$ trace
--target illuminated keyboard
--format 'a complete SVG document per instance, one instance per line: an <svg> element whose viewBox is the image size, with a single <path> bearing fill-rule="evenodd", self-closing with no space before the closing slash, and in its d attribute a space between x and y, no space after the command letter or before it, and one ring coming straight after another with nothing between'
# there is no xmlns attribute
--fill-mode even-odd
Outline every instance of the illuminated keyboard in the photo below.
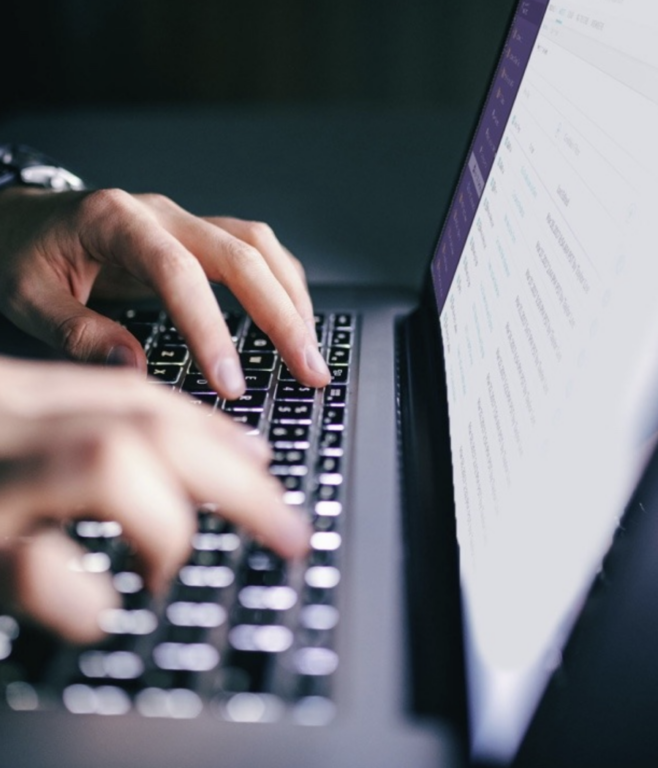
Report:
<svg viewBox="0 0 658 768"><path fill-rule="evenodd" d="M332 384L319 391L296 383L269 340L246 316L230 313L225 316L243 366L247 389L243 396L229 402L214 392L191 358L188 349L163 312L129 310L120 320L144 345L152 386L167 386L185 393L199 406L221 410L253 432L266 436L274 449L270 470L284 486L286 502L306 509L313 528L310 553L304 562L288 563L221 518L212 504L201 507L189 561L181 568L166 598L154 599L145 588L133 553L123 540L119 523L82 519L70 525L70 534L85 547L84 566L91 571L110 571L123 607L103 613L101 621L107 639L92 647L73 649L35 630L23 629L11 616L0 616L0 682L6 704L13 709L42 709L63 704L71 713L110 715L136 711L146 717L195 717L207 706L221 718L234 721L269 721L285 718L302 723L323 724L334 716L333 681L339 662L335 641L339 615L336 598L341 577L341 552L344 547L345 473L351 426L351 374L355 353L356 317L343 312L316 316L317 339L332 374Z"/></svg>

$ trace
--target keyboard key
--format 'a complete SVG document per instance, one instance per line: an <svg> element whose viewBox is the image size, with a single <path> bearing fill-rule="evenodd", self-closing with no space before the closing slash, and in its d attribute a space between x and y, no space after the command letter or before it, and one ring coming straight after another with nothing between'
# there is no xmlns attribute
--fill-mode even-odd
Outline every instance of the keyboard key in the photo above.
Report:
<svg viewBox="0 0 658 768"><path fill-rule="evenodd" d="M159 346L154 349L149 361L157 365L182 365L187 361L188 353L186 347L182 346Z"/></svg>
<svg viewBox="0 0 658 768"><path fill-rule="evenodd" d="M345 420L345 409L342 407L325 407L322 416L322 425L324 429L332 431L344 430Z"/></svg>
<svg viewBox="0 0 658 768"><path fill-rule="evenodd" d="M303 476L308 473L308 468L306 465L306 452L298 449L275 449L272 458L270 466L270 472L274 475L292 475Z"/></svg>
<svg viewBox="0 0 658 768"><path fill-rule="evenodd" d="M288 586L271 587L247 586L241 589L238 596L239 602L243 607L254 610L286 611L293 607L297 601L297 592Z"/></svg>
<svg viewBox="0 0 658 768"><path fill-rule="evenodd" d="M276 447L289 448L297 448L304 449L310 447L309 436L309 426L303 425L273 424L269 433L269 440L272 445Z"/></svg>
<svg viewBox="0 0 658 768"><path fill-rule="evenodd" d="M348 330L337 330L332 333L331 338L331 347L351 347L352 343L352 332Z"/></svg>
<svg viewBox="0 0 658 768"><path fill-rule="evenodd" d="M339 549L341 542L341 538L340 533L328 531L318 531L312 534L310 544L312 549L318 551L330 552Z"/></svg>
<svg viewBox="0 0 658 768"><path fill-rule="evenodd" d="M346 402L347 392L346 386L332 384L325 388L324 395L324 404L327 405L338 406L345 405Z"/></svg>
<svg viewBox="0 0 658 768"><path fill-rule="evenodd" d="M329 351L328 362L327 360L329 366L337 366L341 365L345 366L349 364L351 352L350 348L342 347L332 347Z"/></svg>
<svg viewBox="0 0 658 768"><path fill-rule="evenodd" d="M221 408L228 413L235 413L243 411L262 411L264 406L267 395L267 391L257 390L251 391L247 390L242 396L234 400L226 400Z"/></svg>
<svg viewBox="0 0 658 768"><path fill-rule="evenodd" d="M254 431L257 431L262 413L261 411L249 411L247 412L231 412L230 414L232 418L236 423L240 423Z"/></svg>
<svg viewBox="0 0 658 768"><path fill-rule="evenodd" d="M174 385L177 383L180 377L182 369L180 366L171 366L167 365L163 366L159 366L148 362L147 368L148 374L159 383Z"/></svg>
<svg viewBox="0 0 658 768"><path fill-rule="evenodd" d="M343 506L340 502L329 499L321 499L315 506L315 514L324 517L337 517L343 510ZM332 491L335 493L335 486ZM331 489L333 486L327 486Z"/></svg>
<svg viewBox="0 0 658 768"><path fill-rule="evenodd" d="M279 371L278 380L281 381L285 381L292 382L296 381L295 377L292 374L286 365L282 364Z"/></svg>
<svg viewBox="0 0 658 768"><path fill-rule="evenodd" d="M340 431L333 431L329 429L326 429L321 432L319 443L319 451L322 455L333 456L343 456L343 451L342 445L343 439L343 433Z"/></svg>
<svg viewBox="0 0 658 768"><path fill-rule="evenodd" d="M318 501L323 502L336 501L339 496L339 486L331 484L319 484L315 492L315 495Z"/></svg>
<svg viewBox="0 0 658 768"><path fill-rule="evenodd" d="M322 676L332 674L336 669L338 665L338 655L332 650L324 648L310 648L302 648L295 652L293 662L296 669L300 674L310 676Z"/></svg>
<svg viewBox="0 0 658 768"><path fill-rule="evenodd" d="M315 397L316 389L302 385L296 382L280 382L277 386L275 394L275 401L307 401L312 402Z"/></svg>
<svg viewBox="0 0 658 768"><path fill-rule="evenodd" d="M168 329L161 330L158 337L158 345L163 346L185 346L185 340L175 328L166 328Z"/></svg>
<svg viewBox="0 0 658 768"><path fill-rule="evenodd" d="M296 493L301 491L303 487L303 477L294 475L288 475L286 476L281 476L278 478L281 483L286 491L290 493Z"/></svg>
<svg viewBox="0 0 658 768"><path fill-rule="evenodd" d="M348 382L349 378L349 369L347 366L337 365L329 365L330 374L331 374L332 383L340 384L344 384Z"/></svg>
<svg viewBox="0 0 658 768"><path fill-rule="evenodd" d="M191 373L186 375L182 385L182 391L190 393L202 393L215 392L207 380L203 375Z"/></svg>
<svg viewBox="0 0 658 768"><path fill-rule="evenodd" d="M209 587L219 589L230 586L234 580L234 573L228 566L215 566L187 565L180 569L178 578L183 585L194 588L198 588Z"/></svg>
<svg viewBox="0 0 658 768"><path fill-rule="evenodd" d="M229 641L236 650L252 652L281 653L291 647L293 640L292 632L287 627L276 625L253 625L244 624L233 627L229 632Z"/></svg>
<svg viewBox="0 0 658 768"><path fill-rule="evenodd" d="M270 371L274 371L275 361L275 354L270 352L244 352L240 354L240 360L243 371L253 370Z"/></svg>
<svg viewBox="0 0 658 768"><path fill-rule="evenodd" d="M334 329L352 329L354 326L354 319L352 315L348 313L341 313L334 316Z"/></svg>
<svg viewBox="0 0 658 768"><path fill-rule="evenodd" d="M197 529L199 533L226 533L231 532L231 526L227 521L215 514L216 510L211 508L202 507L198 511L197 516L198 522Z"/></svg>
<svg viewBox="0 0 658 768"><path fill-rule="evenodd" d="M121 608L103 610L99 617L99 625L102 630L110 634L133 635L145 635L149 634L155 630L157 626L157 619L154 613L148 610L143 609L133 610L126 610Z"/></svg>
<svg viewBox="0 0 658 768"><path fill-rule="evenodd" d="M326 605L307 605L300 611L300 622L304 627L314 630L328 630L332 629L337 625L339 617L339 612L334 606Z"/></svg>
<svg viewBox="0 0 658 768"><path fill-rule="evenodd" d="M242 352L274 352L275 348L274 345L268 337L263 334L253 334L249 333L244 340L242 348Z"/></svg>
<svg viewBox="0 0 658 768"><path fill-rule="evenodd" d="M190 394L190 400L193 404L198 405L204 405L213 410L216 405L218 399L216 393L212 392L202 392L198 393Z"/></svg>
<svg viewBox="0 0 658 768"><path fill-rule="evenodd" d="M337 568L330 566L315 566L308 569L305 574L305 581L309 587L317 589L332 589L340 582L340 573Z"/></svg>
<svg viewBox="0 0 658 768"><path fill-rule="evenodd" d="M190 644L170 642L165 642L156 646L153 651L153 657L155 662L161 669L170 670L208 671L214 669L219 661L219 653L213 646L206 643L194 643Z"/></svg>
<svg viewBox="0 0 658 768"><path fill-rule="evenodd" d="M167 606L166 615L170 623L177 626L192 627L212 628L220 626L226 619L226 610L221 606L215 603L203 602L185 602L180 601L174 602Z"/></svg>
<svg viewBox="0 0 658 768"><path fill-rule="evenodd" d="M220 533L210 532L198 532L193 535L192 542L192 546L194 550L203 551L235 552L240 546L240 537L235 532L224 532Z"/></svg>
<svg viewBox="0 0 658 768"><path fill-rule="evenodd" d="M220 549L194 549L191 554L189 560L190 565L210 567L225 565L227 560L227 556L225 551Z"/></svg>
<svg viewBox="0 0 658 768"><path fill-rule="evenodd" d="M254 549L247 555L246 563L250 569L260 571L270 571L279 570L284 567L284 562L279 556L268 550L260 549Z"/></svg>
<svg viewBox="0 0 658 768"><path fill-rule="evenodd" d="M312 518L312 526L315 531L333 531L336 527L336 517L317 514ZM332 502L319 502L323 504L329 504Z"/></svg>
<svg viewBox="0 0 658 768"><path fill-rule="evenodd" d="M317 470L318 474L333 474L340 473L341 467L341 461L339 457L327 456L322 456L317 463Z"/></svg>
<svg viewBox="0 0 658 768"><path fill-rule="evenodd" d="M285 424L292 424L296 423L305 424L310 424L313 407L313 403L275 403L273 408L272 419L273 421Z"/></svg>
<svg viewBox="0 0 658 768"><path fill-rule="evenodd" d="M272 587L285 585L287 579L286 566L283 560L272 553L262 550L250 553L246 561L247 570L245 574L245 585Z"/></svg>
<svg viewBox="0 0 658 768"><path fill-rule="evenodd" d="M244 376L246 384L248 390L268 390L272 379L272 374L264 371L245 371Z"/></svg>
<svg viewBox="0 0 658 768"><path fill-rule="evenodd" d="M109 651L93 650L84 652L78 658L78 665L83 675L88 678L97 679L134 680L140 677L144 669L144 665L137 653L125 651Z"/></svg>
<svg viewBox="0 0 658 768"><path fill-rule="evenodd" d="M306 452L298 449L278 449L273 452L272 460L272 464L292 466L303 465L306 463Z"/></svg>

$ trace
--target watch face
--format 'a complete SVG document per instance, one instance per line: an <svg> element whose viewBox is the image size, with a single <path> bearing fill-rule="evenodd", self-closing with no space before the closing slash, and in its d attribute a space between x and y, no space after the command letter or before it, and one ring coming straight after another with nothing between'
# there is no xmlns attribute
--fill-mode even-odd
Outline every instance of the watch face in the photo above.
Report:
<svg viewBox="0 0 658 768"><path fill-rule="evenodd" d="M84 182L77 176L61 167L48 156L29 147L22 145L5 145L0 148L0 188L14 184L22 184L41 187L55 191L80 190L85 188Z"/></svg>

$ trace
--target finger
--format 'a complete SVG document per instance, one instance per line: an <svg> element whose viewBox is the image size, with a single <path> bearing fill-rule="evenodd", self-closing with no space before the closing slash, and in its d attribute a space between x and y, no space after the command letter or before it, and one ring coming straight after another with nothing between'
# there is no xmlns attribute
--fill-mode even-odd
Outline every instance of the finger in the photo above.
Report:
<svg viewBox="0 0 658 768"><path fill-rule="evenodd" d="M91 310L79 302L72 294L62 287L36 280L30 289L29 304L21 313L10 317L20 327L76 361L127 366L146 371L146 359L140 343L124 328L112 320Z"/></svg>
<svg viewBox="0 0 658 768"><path fill-rule="evenodd" d="M245 385L237 353L207 278L197 259L171 234L159 224L155 216L149 213L132 198L125 200L120 194L109 204L117 209L109 224L87 229L84 236L84 245L99 261L120 266L133 275L153 288L160 296L173 322L186 340L197 363L218 392L225 397L234 398L244 393Z"/></svg>
<svg viewBox="0 0 658 768"><path fill-rule="evenodd" d="M188 555L193 529L193 517L190 503L175 474L165 468L150 444L130 424L114 419L84 417L68 418L42 423L41 438L44 448L41 454L35 453L21 461L15 460L12 473L4 476L0 485L0 508L6 511L0 518L0 534L11 537L19 535L45 519L64 519L83 514L119 522L126 537L134 546L144 564L149 587L155 591L161 589Z"/></svg>
<svg viewBox="0 0 658 768"><path fill-rule="evenodd" d="M76 367L64 364L3 360L1 365L4 388L1 401L17 416L12 420L5 418L0 433L0 458L27 455L32 448L43 444L42 426L38 420L45 417L84 416L130 419L140 428L149 429L149 425L162 419L180 433L191 437L197 431L208 432L214 439L228 442L235 451L243 453L262 465L270 460L271 450L263 438L249 434L246 429L221 412L193 404L191 398L171 391L168 387L148 383L132 371ZM42 386L47 379L48 387ZM21 414L29 420L20 419Z"/></svg>
<svg viewBox="0 0 658 768"><path fill-rule="evenodd" d="M286 291L315 339L315 323L313 306L308 290L302 265L288 250L283 247L270 227L266 224L259 222L253 222L227 217L210 217L206 220L259 250L274 275Z"/></svg>
<svg viewBox="0 0 658 768"><path fill-rule="evenodd" d="M8 577L3 589L5 598L21 612L26 614L71 642L78 643L89 643L100 639L104 635L99 625L99 616L104 610L119 607L119 600L108 575L86 572L82 564L82 550L60 531L48 528L20 541L5 554L3 565Z"/></svg>
<svg viewBox="0 0 658 768"><path fill-rule="evenodd" d="M284 504L282 486L265 469L244 456L233 451L229 443L207 440L198 436L190 442L165 440L159 441L167 455L171 466L176 468L190 495L199 503L209 502L216 504L221 514L246 529L284 557L299 557L307 551L310 533L306 517Z"/></svg>
<svg viewBox="0 0 658 768"><path fill-rule="evenodd" d="M292 373L302 382L312 387L321 387L329 383L330 375L327 366L317 348L317 339L300 314L288 293L275 276L260 252L250 245L219 228L181 211L179 215L170 217L168 224L180 239L197 257L210 280L227 285L249 313L258 326L272 339Z"/></svg>

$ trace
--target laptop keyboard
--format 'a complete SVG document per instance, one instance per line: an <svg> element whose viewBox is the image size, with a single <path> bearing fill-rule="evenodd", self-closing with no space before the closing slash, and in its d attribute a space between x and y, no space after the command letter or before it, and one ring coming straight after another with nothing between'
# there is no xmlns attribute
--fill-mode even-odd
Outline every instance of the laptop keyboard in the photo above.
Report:
<svg viewBox="0 0 658 768"><path fill-rule="evenodd" d="M284 718L306 724L323 724L333 718L332 681L339 662L334 638L339 616L336 598L341 577L345 483L345 462L350 426L350 372L355 352L356 316L348 312L315 316L319 344L332 374L332 384L319 391L296 382L269 340L246 316L231 312L224 316L240 356L247 386L244 396L230 402L216 395L191 358L188 349L163 312L130 310L120 320L145 347L152 386L166 386L187 393L195 403L223 411L254 433L266 435L273 449L270 471L283 485L286 501L307 510L313 528L310 553L304 562L287 562L221 518L212 504L198 509L198 525L188 562L180 569L167 597L154 599L145 589L133 554L122 538L118 522L81 520L71 524L70 535L85 547L84 568L93 571L110 571L123 607L103 613L101 622L107 638L96 646L76 650L20 626L11 616L0 616L0 685L7 705L17 710L50 708L62 704L72 713L111 715L136 711L147 717L193 718L208 706L219 716L229 721L266 722Z"/></svg>

